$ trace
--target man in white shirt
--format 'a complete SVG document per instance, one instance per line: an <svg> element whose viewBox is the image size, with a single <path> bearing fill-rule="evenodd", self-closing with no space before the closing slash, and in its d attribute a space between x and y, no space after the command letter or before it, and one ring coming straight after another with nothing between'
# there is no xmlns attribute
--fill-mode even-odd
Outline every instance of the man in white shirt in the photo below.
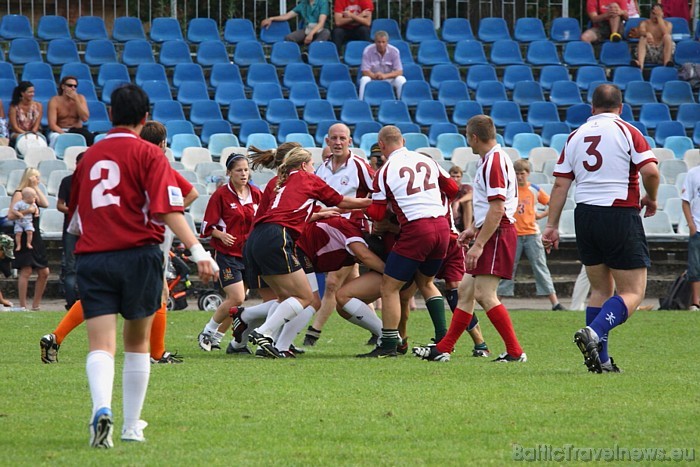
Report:
<svg viewBox="0 0 700 467"><path fill-rule="evenodd" d="M403 72L399 49L389 44L389 40L388 33L384 31L378 31L375 35L375 43L366 47L362 54L361 71L362 75L359 85L359 99L363 99L365 88L368 83L373 80L385 80L393 85L397 100L400 97L402 88L406 81Z"/></svg>

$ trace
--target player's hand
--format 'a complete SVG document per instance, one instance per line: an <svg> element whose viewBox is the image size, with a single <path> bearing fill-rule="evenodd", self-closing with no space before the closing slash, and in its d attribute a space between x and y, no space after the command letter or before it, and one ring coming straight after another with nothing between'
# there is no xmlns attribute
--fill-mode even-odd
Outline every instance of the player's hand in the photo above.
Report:
<svg viewBox="0 0 700 467"><path fill-rule="evenodd" d="M214 261L209 252L205 251L202 245L198 243L196 243L189 248L191 254L190 259L197 264L198 274L201 280L206 283L215 278L219 271L219 268L216 262Z"/></svg>
<svg viewBox="0 0 700 467"><path fill-rule="evenodd" d="M310 34L306 35L304 42L305 45L309 45L312 41L313 43L314 33L308 33Z"/></svg>
<svg viewBox="0 0 700 467"><path fill-rule="evenodd" d="M547 226L542 236L542 242L546 252L549 254L553 248L558 249L560 239L559 234L558 228Z"/></svg>
<svg viewBox="0 0 700 467"><path fill-rule="evenodd" d="M641 201L641 207L646 207L644 214L644 217L650 217L656 214L657 208L657 204L656 200L652 200L648 198L648 195L645 195Z"/></svg>
<svg viewBox="0 0 700 467"><path fill-rule="evenodd" d="M228 233L224 233L220 238L221 241L224 245L228 247L233 246L237 238Z"/></svg>
<svg viewBox="0 0 700 467"><path fill-rule="evenodd" d="M479 245L478 243L474 243L474 244L470 246L465 255L465 265L467 270L475 269L479 259L483 252L483 246Z"/></svg>
<svg viewBox="0 0 700 467"><path fill-rule="evenodd" d="M469 248L469 244L476 236L477 230L471 226L459 234L459 235L457 240L458 244L465 248Z"/></svg>

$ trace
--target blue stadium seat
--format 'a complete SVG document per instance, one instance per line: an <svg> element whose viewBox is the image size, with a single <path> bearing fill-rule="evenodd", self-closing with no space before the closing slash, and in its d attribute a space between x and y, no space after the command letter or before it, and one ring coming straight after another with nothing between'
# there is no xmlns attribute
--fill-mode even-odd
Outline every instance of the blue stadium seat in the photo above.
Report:
<svg viewBox="0 0 700 467"><path fill-rule="evenodd" d="M648 132L646 126L642 122L636 121L630 121L627 123L629 123L639 130L644 136L648 135Z"/></svg>
<svg viewBox="0 0 700 467"><path fill-rule="evenodd" d="M304 107L303 114L303 120L312 125L317 124L321 121L326 120L336 120L335 111L334 113L333 106L327 101L322 99L320 100L314 100L308 101Z"/></svg>
<svg viewBox="0 0 700 467"><path fill-rule="evenodd" d="M216 102L212 100L197 100L192 102L189 115L189 119L193 125L200 126L205 125L207 121L212 120L212 121L223 120L223 117L220 108Z"/></svg>
<svg viewBox="0 0 700 467"><path fill-rule="evenodd" d="M240 42L252 40L253 41L257 40L254 24L249 19L241 18L231 18L226 21L224 29L224 41L230 44L236 44Z"/></svg>
<svg viewBox="0 0 700 467"><path fill-rule="evenodd" d="M156 63L151 63L149 64L143 64L138 66L136 72L134 80L137 85L142 86L145 81L159 81L163 82L169 87L169 83L164 66Z"/></svg>
<svg viewBox="0 0 700 467"><path fill-rule="evenodd" d="M123 16L115 18L112 30L112 40L119 42L125 42L135 40L147 40L141 19L136 17Z"/></svg>
<svg viewBox="0 0 700 467"><path fill-rule="evenodd" d="M563 60L566 65L576 67L588 65L598 65L598 62L595 56L593 48L590 43L578 40L567 42L564 47Z"/></svg>
<svg viewBox="0 0 700 467"><path fill-rule="evenodd" d="M303 133L308 135L312 142L311 146L315 146L315 142L313 142L313 137L308 134L308 126L306 122L302 120L296 119L291 119L287 120L283 120L279 122L277 130L277 139L279 143L286 142L289 134L296 133Z"/></svg>
<svg viewBox="0 0 700 467"><path fill-rule="evenodd" d="M554 136L557 135L562 134L568 137L571 131L570 127L566 123L562 122L556 122L552 121L550 122L546 122L542 127L541 135L543 142L545 146L551 146L551 142Z"/></svg>
<svg viewBox="0 0 700 467"><path fill-rule="evenodd" d="M373 121L374 119L371 108L367 102L358 100L347 100L342 105L340 113L340 120L347 125L355 125L360 122L367 121Z"/></svg>
<svg viewBox="0 0 700 467"><path fill-rule="evenodd" d="M462 40L456 43L454 54L454 62L459 65L468 66L488 63L485 53L483 45L480 41L474 40Z"/></svg>
<svg viewBox="0 0 700 467"><path fill-rule="evenodd" d="M436 39L434 40L427 40L420 43L416 59L419 64L429 66L447 63L451 63L445 43Z"/></svg>
<svg viewBox="0 0 700 467"><path fill-rule="evenodd" d="M17 78L14 69L10 63L6 62L0 61L0 79L7 79L17 82Z"/></svg>
<svg viewBox="0 0 700 467"><path fill-rule="evenodd" d="M202 143L207 146L210 144L210 139L212 135L217 134L232 134L231 124L225 120L221 119L216 119L212 116L211 118L203 122L200 137Z"/></svg>
<svg viewBox="0 0 700 467"><path fill-rule="evenodd" d="M21 81L33 81L39 79L54 80L53 70L51 66L47 63L39 61L35 62L29 62L22 68Z"/></svg>
<svg viewBox="0 0 700 467"><path fill-rule="evenodd" d="M655 91L659 92L663 90L665 83L669 81L673 81L678 79L678 70L674 67L657 66L651 69L649 80L651 83Z"/></svg>
<svg viewBox="0 0 700 467"><path fill-rule="evenodd" d="M576 73L576 83L580 90L588 90L592 83L606 80L605 68L598 66L588 65L590 66L581 66Z"/></svg>
<svg viewBox="0 0 700 467"><path fill-rule="evenodd" d="M624 120L628 122L632 122L634 119L632 108L629 104L625 103L623 103L622 110L620 117Z"/></svg>
<svg viewBox="0 0 700 467"><path fill-rule="evenodd" d="M326 93L326 99L335 107L341 106L347 100L358 99L358 94L356 86L353 83L345 81L338 82L331 82Z"/></svg>
<svg viewBox="0 0 700 467"><path fill-rule="evenodd" d="M452 122L460 126L466 126L467 122L472 116L479 115L484 113L483 107L477 101L460 101L455 106L452 115Z"/></svg>
<svg viewBox="0 0 700 467"><path fill-rule="evenodd" d="M513 36L516 41L523 43L527 43L537 41L545 41L547 38L542 20L538 18L526 17L516 19Z"/></svg>
<svg viewBox="0 0 700 467"><path fill-rule="evenodd" d="M163 100L164 101L158 101L153 104L153 108L152 119L164 124L171 120L185 120L185 115L180 102Z"/></svg>
<svg viewBox="0 0 700 467"><path fill-rule="evenodd" d="M328 89L329 85L334 82L345 81L352 82L352 80L348 66L340 63L329 63L322 66L320 71L318 80L319 84L322 88Z"/></svg>
<svg viewBox="0 0 700 467"><path fill-rule="evenodd" d="M549 147L553 148L559 153L561 152L570 134L554 134L551 138Z"/></svg>
<svg viewBox="0 0 700 467"><path fill-rule="evenodd" d="M292 63L285 67L283 75L283 86L288 89L294 85L303 83L316 85L316 80L311 66L305 63ZM252 72L254 67L270 67L274 71L274 66L270 64L257 64L250 67L249 74Z"/></svg>
<svg viewBox="0 0 700 467"><path fill-rule="evenodd" d="M343 60L346 65L353 67L358 67L361 65L362 55L365 48L371 43L366 41L351 41L346 43L344 53Z"/></svg>
<svg viewBox="0 0 700 467"><path fill-rule="evenodd" d="M686 103L692 104L696 102L693 95L693 89L688 81L674 80L666 83L661 94L661 102L665 103L670 106L677 106Z"/></svg>
<svg viewBox="0 0 700 467"><path fill-rule="evenodd" d="M392 43L396 40L403 40L399 26L396 20L387 18L377 18L372 21L371 28L371 37L375 36L376 32L381 31L385 31L389 36L389 42Z"/></svg>
<svg viewBox="0 0 700 467"><path fill-rule="evenodd" d="M97 39L87 42L85 49L84 60L87 65L94 66L99 66L105 63L117 63L118 61L116 50L112 41L105 39Z"/></svg>
<svg viewBox="0 0 700 467"><path fill-rule="evenodd" d="M483 81L478 84L475 96L475 100L483 106L486 107L493 105L495 102L508 100L505 87L500 81Z"/></svg>
<svg viewBox="0 0 700 467"><path fill-rule="evenodd" d="M459 80L461 79L459 71L457 67L450 63L441 64L435 65L430 72L430 86L434 89L439 90L443 81L454 80ZM422 81L413 81L417 83Z"/></svg>
<svg viewBox="0 0 700 467"><path fill-rule="evenodd" d="M675 42L690 40L692 37L689 26L688 22L685 18L679 17L665 17L666 20L672 23L672 37Z"/></svg>
<svg viewBox="0 0 700 467"><path fill-rule="evenodd" d="M234 51L233 60L236 64L242 67L246 67L256 63L266 63L265 54L261 44L257 41L243 41L238 43ZM280 22L273 22L273 24L277 24Z"/></svg>
<svg viewBox="0 0 700 467"><path fill-rule="evenodd" d="M38 42L33 38L18 38L11 41L8 53L8 60L15 65L24 65L31 62L39 62L43 61Z"/></svg>
<svg viewBox="0 0 700 467"><path fill-rule="evenodd" d="M697 122L693 131L693 135L692 137L694 144L700 146L700 122Z"/></svg>
<svg viewBox="0 0 700 467"><path fill-rule="evenodd" d="M233 100L230 103L227 117L228 121L235 125L240 125L247 120L262 120L258 106L252 100L244 98Z"/></svg>
<svg viewBox="0 0 700 467"><path fill-rule="evenodd" d="M299 119L296 107L293 102L287 99L273 99L269 101L265 115L265 118L270 124L275 125L279 124L282 120L290 120Z"/></svg>
<svg viewBox="0 0 700 467"><path fill-rule="evenodd" d="M416 123L405 121L395 123L395 125L399 130L402 134L409 133L417 132L421 132L421 127ZM439 123L435 125L451 125L453 124L447 123Z"/></svg>
<svg viewBox="0 0 700 467"><path fill-rule="evenodd" d="M227 64L231 62L230 58L223 42L218 40L214 41L204 41L199 43L196 56L196 62L206 68L212 67L213 65L218 63Z"/></svg>
<svg viewBox="0 0 700 467"><path fill-rule="evenodd" d="M218 63L212 66L209 79L210 85L215 88L219 88L223 84L243 84L243 82L238 65L231 63L224 64Z"/></svg>
<svg viewBox="0 0 700 467"><path fill-rule="evenodd" d="M342 123L337 120L333 119L331 120L323 120L319 122L316 126L315 140L318 145L322 147L325 146L325 139L327 135L329 128L333 125L337 123Z"/></svg>
<svg viewBox="0 0 700 467"><path fill-rule="evenodd" d="M111 95L114 90L119 87L125 84L129 84L131 82L128 80L114 79L110 79L105 81L102 87L101 94L101 101L107 105L111 105Z"/></svg>
<svg viewBox="0 0 700 467"><path fill-rule="evenodd" d="M558 81L553 83L549 98L551 102L558 106L562 106L563 107L583 103L582 97L578 85L572 81Z"/></svg>
<svg viewBox="0 0 700 467"><path fill-rule="evenodd" d="M46 53L46 61L53 66L60 66L67 63L79 63L80 60L76 44L72 39L54 39L49 42Z"/></svg>
<svg viewBox="0 0 700 467"><path fill-rule="evenodd" d="M227 133L215 133L209 136L208 148L212 156L215 160L220 157L224 149L228 147L239 147L240 143L236 135Z"/></svg>
<svg viewBox="0 0 700 467"><path fill-rule="evenodd" d="M501 100L499 101L493 102L490 115L493 120L494 124L498 128L504 128L508 122L523 122L520 106L512 101Z"/></svg>
<svg viewBox="0 0 700 467"><path fill-rule="evenodd" d="M568 42L580 40L580 37L582 32L577 18L569 17L557 17L552 20L550 27L550 33L549 35L550 39L556 42Z"/></svg>
<svg viewBox="0 0 700 467"><path fill-rule="evenodd" d="M681 103L678 108L676 120L682 123L686 129L690 130L694 128L696 122L700 122L700 103Z"/></svg>
<svg viewBox="0 0 700 467"><path fill-rule="evenodd" d="M515 41L509 39L507 40L498 40L493 43L491 47L490 62L497 66L505 66L519 64L524 64L522 57L519 44Z"/></svg>
<svg viewBox="0 0 700 467"><path fill-rule="evenodd" d="M379 105L377 120L381 123L395 125L401 123L413 123L407 105L403 102L396 100L386 100Z"/></svg>
<svg viewBox="0 0 700 467"><path fill-rule="evenodd" d="M67 20L64 16L48 15L40 17L37 29L37 37L43 41L48 41L56 39L72 39Z"/></svg>
<svg viewBox="0 0 700 467"><path fill-rule="evenodd" d="M513 90L512 99L513 101L522 107L527 107L534 102L541 102L545 101L542 89L539 83L535 81L521 81L516 83Z"/></svg>
<svg viewBox="0 0 700 467"><path fill-rule="evenodd" d="M511 40L511 36L506 22L503 18L493 17L485 17L480 20L477 33L478 39L483 42L490 43L500 40Z"/></svg>
<svg viewBox="0 0 700 467"><path fill-rule="evenodd" d="M534 133L519 133L514 136L513 139L512 147L518 150L520 154L521 158L528 159L530 154L530 151L535 148L544 146L544 145L540 136Z"/></svg>
<svg viewBox="0 0 700 467"><path fill-rule="evenodd" d="M466 147L467 145L466 139L463 135L456 133L443 133L438 135L436 139L435 146L440 150L443 155L443 158L447 160L451 159L452 153L456 148Z"/></svg>
<svg viewBox="0 0 700 467"><path fill-rule="evenodd" d="M173 100L172 93L169 85L166 81L154 80L146 80L148 81L143 81L139 84L149 97L149 101L153 103L160 100Z"/></svg>
<svg viewBox="0 0 700 467"><path fill-rule="evenodd" d="M434 24L432 20L425 18L412 18L408 20L406 28L406 40L411 43L420 43L429 40L438 40L438 39Z"/></svg>
<svg viewBox="0 0 700 467"><path fill-rule="evenodd" d="M121 63L106 63L100 66L97 77L97 81L96 83L98 87L103 87L108 80L113 80L130 81L129 73L127 67Z"/></svg>
<svg viewBox="0 0 700 467"><path fill-rule="evenodd" d="M82 134L72 133L67 133L67 132L59 135L55 142L54 147L54 151L58 160L63 160L64 153L67 148L73 146L87 146L85 138Z"/></svg>
<svg viewBox="0 0 700 467"><path fill-rule="evenodd" d="M263 150L277 148L277 143L275 137L270 134L266 133L252 133L248 135L246 145L248 147L254 146L258 148Z"/></svg>
<svg viewBox="0 0 700 467"><path fill-rule="evenodd" d="M572 128L577 128L587 121L587 120L592 114L592 109L591 105L586 103L576 104L571 106L566 109L566 113L565 122Z"/></svg>
<svg viewBox="0 0 700 467"><path fill-rule="evenodd" d="M268 44L273 44L277 42L283 41L285 37L291 33L291 29L288 21L275 21L270 24L267 28L261 28L260 33L260 39L263 43ZM248 41L241 41L244 42L250 42Z"/></svg>
<svg viewBox="0 0 700 467"><path fill-rule="evenodd" d="M181 159L183 150L190 147L202 147L200 138L195 135L187 134L175 134L172 138L172 142L170 148L172 152L175 159L179 161Z"/></svg>
<svg viewBox="0 0 700 467"><path fill-rule="evenodd" d="M177 91L177 100L184 105L192 105L194 101L208 100L209 96L207 87L205 83L197 81L184 81Z"/></svg>
<svg viewBox="0 0 700 467"><path fill-rule="evenodd" d="M561 61L557 51L556 45L552 42L548 40L539 40L531 43L527 50L526 61L530 64L537 66L554 65L560 65Z"/></svg>
<svg viewBox="0 0 700 467"><path fill-rule="evenodd" d="M176 134L189 134L196 135L193 124L187 120L170 120L165 124L167 137L167 144L170 145L172 141L172 137Z"/></svg>
<svg viewBox="0 0 700 467"><path fill-rule="evenodd" d="M0 38L7 40L12 40L20 38L33 38L34 35L31 24L28 17L24 15L12 14L5 14L0 21Z"/></svg>
<svg viewBox="0 0 700 467"><path fill-rule="evenodd" d="M379 105L386 100L394 100L395 98L392 85L386 81L372 80L366 85L363 100L364 100L374 107Z"/></svg>
<svg viewBox="0 0 700 467"><path fill-rule="evenodd" d="M442 24L442 28L441 32L442 40L448 43L456 43L462 40L476 40L472 30L470 22L465 18L446 18Z"/></svg>
<svg viewBox="0 0 700 467"><path fill-rule="evenodd" d="M301 52L298 43L287 41L273 43L270 56L270 62L277 67L283 67L291 63L303 63L301 56Z"/></svg>
<svg viewBox="0 0 700 467"><path fill-rule="evenodd" d="M362 136L366 133L378 133L382 126L379 122L373 120L371 121L356 122L355 128L353 132L353 141L354 145L358 146L361 144L361 140Z"/></svg>
<svg viewBox="0 0 700 467"><path fill-rule="evenodd" d="M560 122L557 106L554 102L533 102L529 107L527 117L527 122L531 124L535 128L541 128L550 122Z"/></svg>
<svg viewBox="0 0 700 467"><path fill-rule="evenodd" d="M440 123L436 123L430 126L428 133L428 137L430 146L436 147L438 143L437 142L439 136L443 134L455 134L459 133L456 125L449 123L442 122ZM420 128L419 128L416 132L420 131ZM443 144L447 144L444 141Z"/></svg>
<svg viewBox="0 0 700 467"><path fill-rule="evenodd" d="M155 60L151 44L145 40L136 39L127 41L124 45L121 60L122 63L129 67L135 67L143 63L155 63Z"/></svg>
<svg viewBox="0 0 700 467"><path fill-rule="evenodd" d="M628 42L635 43L639 42L639 38L629 38L630 31L634 28L638 28L639 24L647 18L638 17L636 18L629 18L625 23L625 29L623 35L623 39Z"/></svg>
<svg viewBox="0 0 700 467"><path fill-rule="evenodd" d="M633 81L643 81L644 79L641 71L638 67L628 66L617 66L613 71L613 83L617 85L622 91L624 91L628 82Z"/></svg>
<svg viewBox="0 0 700 467"><path fill-rule="evenodd" d="M548 65L543 67L540 71L539 81L543 89L548 91L551 90L553 83L557 81L570 81L571 78L567 69L561 65Z"/></svg>
<svg viewBox="0 0 700 467"><path fill-rule="evenodd" d="M403 74L404 78L408 81L425 81L425 77L423 71L423 67L415 63L403 63Z"/></svg>
<svg viewBox="0 0 700 467"><path fill-rule="evenodd" d="M206 84L206 82L202 68L199 64L191 63L180 63L175 66L172 77L172 83L177 89L185 82L193 81Z"/></svg>
<svg viewBox="0 0 700 467"><path fill-rule="evenodd" d="M77 92L85 97L86 100L98 101L98 97L96 92L95 87L91 80L80 80L79 78L78 83Z"/></svg>
<svg viewBox="0 0 700 467"><path fill-rule="evenodd" d="M365 132L361 137L359 145L360 148L365 151L365 153L369 154L371 150L371 146L376 143L377 143L378 139L378 132ZM317 138L316 138L318 143L318 136Z"/></svg>
<svg viewBox="0 0 700 467"><path fill-rule="evenodd" d="M449 121L445 106L441 102L432 100L423 100L418 103L415 113L415 123L416 123L422 126L429 126L438 123L449 123Z"/></svg>
<svg viewBox="0 0 700 467"><path fill-rule="evenodd" d="M502 80L507 90L512 91L517 83L523 81L534 81L534 79L531 66L527 65L512 65L505 68Z"/></svg>
<svg viewBox="0 0 700 467"><path fill-rule="evenodd" d="M402 133L405 141L405 147L409 150L414 151L420 148L429 147L430 145L428 137L422 133L412 133Z"/></svg>
<svg viewBox="0 0 700 467"><path fill-rule="evenodd" d="M623 41L618 42L604 42L601 48L600 55L600 62L605 66L613 67L629 65L632 59L629 44Z"/></svg>
<svg viewBox="0 0 700 467"><path fill-rule="evenodd" d="M657 124L656 129L654 133L654 138L656 143L658 147L663 147L665 142L668 137L673 136L686 136L685 129L683 126L683 124L677 121L662 121Z"/></svg>
<svg viewBox="0 0 700 467"><path fill-rule="evenodd" d="M408 42L401 40L396 40L391 42L391 45L395 46L399 51L401 60L403 65L410 63L414 63L413 53L410 46Z"/></svg>
<svg viewBox="0 0 700 467"><path fill-rule="evenodd" d="M95 40L107 40L109 39L104 21L102 17L92 16L79 16L76 21L74 33L76 40L84 42Z"/></svg>
<svg viewBox="0 0 700 467"><path fill-rule="evenodd" d="M251 119L249 120L245 120L240 123L240 128L238 137L240 142L243 144L248 144L248 135L256 133L270 133L270 129L268 123L261 119Z"/></svg>
<svg viewBox="0 0 700 467"><path fill-rule="evenodd" d="M214 99L220 106L228 107L232 100L246 99L244 87L242 84L232 82L217 87L215 92Z"/></svg>
<svg viewBox="0 0 700 467"><path fill-rule="evenodd" d="M290 87L288 99L293 102L296 107L303 107L308 100L317 99L321 98L319 89L315 83L301 83Z"/></svg>
<svg viewBox="0 0 700 467"><path fill-rule="evenodd" d="M277 83L272 82L272 83L258 83L253 90L252 99L258 106L266 107L271 99L283 98L283 94L281 86Z"/></svg>
<svg viewBox="0 0 700 467"><path fill-rule="evenodd" d="M201 17L199 18L194 18L189 21L187 29L187 39L189 42L197 44L205 41L209 41L213 40L220 41L221 39L216 21L214 19Z"/></svg>
<svg viewBox="0 0 700 467"><path fill-rule="evenodd" d="M410 107L414 107L424 100L433 100L432 92L429 84L423 81L407 81L403 86L400 100L406 103Z"/></svg>
<svg viewBox="0 0 700 467"><path fill-rule="evenodd" d="M674 54L674 61L676 65L680 66L686 63L700 63L700 42L696 41L683 41L676 44L676 48Z"/></svg>
<svg viewBox="0 0 700 467"><path fill-rule="evenodd" d="M512 147L515 135L522 133L534 134L533 127L529 123L525 122L509 122L503 130L503 135L504 141L506 146Z"/></svg>
<svg viewBox="0 0 700 467"><path fill-rule="evenodd" d="M447 80L442 82L438 91L437 100L443 103L447 107L454 107L458 102L471 99L465 82L460 80Z"/></svg>
<svg viewBox="0 0 700 467"><path fill-rule="evenodd" d="M695 149L692 139L684 135L672 135L666 137L663 146L664 148L672 150L676 159L683 160L686 151L690 150Z"/></svg>
<svg viewBox="0 0 700 467"><path fill-rule="evenodd" d="M180 24L176 18L168 17L160 17L152 19L149 35L151 42L158 43L162 43L167 41L176 40L184 41L184 39L180 25Z"/></svg>
<svg viewBox="0 0 700 467"><path fill-rule="evenodd" d="M159 56L159 63L166 67L173 67L180 63L192 63L189 46L185 41L173 40L171 41L167 41L161 44Z"/></svg>
<svg viewBox="0 0 700 467"><path fill-rule="evenodd" d="M56 84L53 78L51 79L35 79L31 82L34 84L35 92L35 100L42 101L48 101L49 99L57 94Z"/></svg>
<svg viewBox="0 0 700 467"><path fill-rule="evenodd" d="M467 70L466 83L469 89L476 90L479 84L484 81L498 81L498 79L495 68L489 64L481 64L472 66Z"/></svg>
<svg viewBox="0 0 700 467"><path fill-rule="evenodd" d="M340 60L337 49L334 43L330 41L315 41L308 45L308 63L315 67L319 67L327 63L340 63Z"/></svg>
<svg viewBox="0 0 700 467"><path fill-rule="evenodd" d="M273 65L266 63L254 63L249 67L246 79L246 85L250 88L254 88L258 85L264 83L273 83L279 86L279 82L276 69Z"/></svg>
<svg viewBox="0 0 700 467"><path fill-rule="evenodd" d="M652 103L657 102L656 96L651 83L644 81L632 81L627 84L624 94L624 101L632 106L639 106L645 103Z"/></svg>
<svg viewBox="0 0 700 467"><path fill-rule="evenodd" d="M309 147L317 147L313 136L308 133L300 132L290 132L285 135L285 142L295 142L306 148ZM280 136L278 131L278 141Z"/></svg>
<svg viewBox="0 0 700 467"><path fill-rule="evenodd" d="M100 121L105 121L109 122L110 118L105 104L101 101L89 100L87 102L88 110L90 114L89 122Z"/></svg>
<svg viewBox="0 0 700 467"><path fill-rule="evenodd" d="M668 121L672 120L669 108L665 103L645 103L640 107L639 116L639 121L645 125L648 129L655 129L660 122Z"/></svg>

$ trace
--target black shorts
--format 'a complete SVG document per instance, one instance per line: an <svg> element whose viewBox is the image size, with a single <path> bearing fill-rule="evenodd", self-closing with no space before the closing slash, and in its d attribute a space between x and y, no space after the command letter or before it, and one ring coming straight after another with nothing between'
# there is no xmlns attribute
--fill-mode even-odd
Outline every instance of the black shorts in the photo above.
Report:
<svg viewBox="0 0 700 467"><path fill-rule="evenodd" d="M152 315L160 307L163 288L163 254L158 245L150 245L127 250L76 255L76 264L77 280L85 319L106 315L119 313L127 320L140 319Z"/></svg>
<svg viewBox="0 0 700 467"><path fill-rule="evenodd" d="M219 267L219 279L222 289L228 286L242 281L245 268L242 258L228 255L215 251L215 258L216 262Z"/></svg>
<svg viewBox="0 0 700 467"><path fill-rule="evenodd" d="M244 258L246 266L246 281L251 289L257 284L260 276L289 274L303 268L296 254L295 243L287 229L277 224L267 223L256 226L250 234L244 248Z"/></svg>
<svg viewBox="0 0 700 467"><path fill-rule="evenodd" d="M641 218L638 210L633 208L606 207L578 204L575 210L575 226L577 246L581 262L585 265L590 266L604 264L610 268L624 270L647 268L651 265L648 248Z"/></svg>
<svg viewBox="0 0 700 467"><path fill-rule="evenodd" d="M313 265L311 261L303 250L297 245L295 248L297 258L302 266L302 268L306 274L310 274L315 272Z"/></svg>

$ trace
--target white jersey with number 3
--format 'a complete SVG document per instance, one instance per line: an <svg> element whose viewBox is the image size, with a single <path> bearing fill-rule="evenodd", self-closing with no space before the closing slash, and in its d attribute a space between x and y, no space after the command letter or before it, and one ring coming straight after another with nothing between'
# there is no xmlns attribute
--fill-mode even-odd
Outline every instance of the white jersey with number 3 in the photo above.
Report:
<svg viewBox="0 0 700 467"><path fill-rule="evenodd" d="M391 153L388 160L375 175L372 199L379 201L389 201L401 224L423 218L436 218L445 215L447 211L442 199L440 183L440 178L449 179L449 174L430 158L416 152L401 148Z"/></svg>
<svg viewBox="0 0 700 467"><path fill-rule="evenodd" d="M639 130L613 113L602 113L589 118L586 123L572 133L569 137L554 170L554 176L573 179L576 183L575 202L598 206L631 207L640 208L639 168L648 163L657 161L646 140Z"/></svg>

